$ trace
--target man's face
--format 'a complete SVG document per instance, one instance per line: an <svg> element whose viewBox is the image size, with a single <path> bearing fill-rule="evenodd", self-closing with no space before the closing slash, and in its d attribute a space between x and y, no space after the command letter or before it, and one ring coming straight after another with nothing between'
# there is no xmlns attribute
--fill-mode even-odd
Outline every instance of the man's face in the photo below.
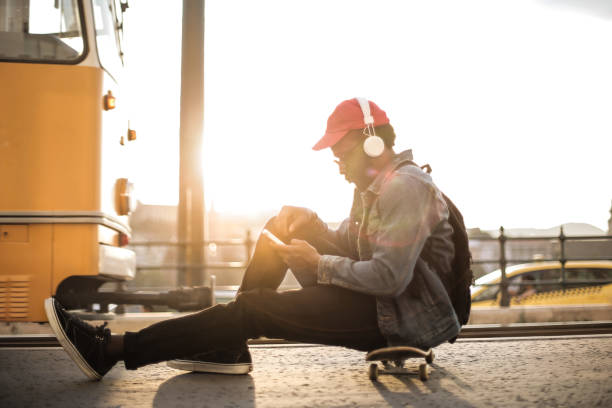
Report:
<svg viewBox="0 0 612 408"><path fill-rule="evenodd" d="M362 146L364 137L361 130L351 131L332 147L332 152L337 159L336 162L339 166L339 171L349 183L354 183L360 189L366 188L369 183L369 179L367 176L367 170L368 158L363 151Z"/></svg>

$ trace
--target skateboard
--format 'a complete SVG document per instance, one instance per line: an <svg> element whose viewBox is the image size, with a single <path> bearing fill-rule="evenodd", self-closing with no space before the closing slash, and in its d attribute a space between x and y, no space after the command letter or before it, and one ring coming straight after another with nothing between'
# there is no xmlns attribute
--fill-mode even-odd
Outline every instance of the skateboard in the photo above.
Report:
<svg viewBox="0 0 612 408"><path fill-rule="evenodd" d="M405 346L394 346L373 350L366 355L366 361L378 361L382 362L382 368L376 363L372 363L369 367L369 378L374 381L377 381L379 375L386 374L415 374L414 370L409 369L404 367L405 360L412 358L424 358L426 362L418 365L418 373L419 377L422 381L426 381L429 377L429 368L428 364L432 363L434 359L434 354L432 349L425 351L418 348Z"/></svg>

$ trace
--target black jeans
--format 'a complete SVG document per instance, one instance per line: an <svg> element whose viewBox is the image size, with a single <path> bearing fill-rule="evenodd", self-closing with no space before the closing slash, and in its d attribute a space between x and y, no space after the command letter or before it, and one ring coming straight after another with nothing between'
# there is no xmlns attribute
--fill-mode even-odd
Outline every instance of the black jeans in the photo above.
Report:
<svg viewBox="0 0 612 408"><path fill-rule="evenodd" d="M331 285L319 285L303 276L298 278L304 287L298 290L276 292L286 273L287 267L270 246L266 238L260 237L256 245L254 255L247 269L237 296L233 302L214 306L194 314L157 323L137 332L127 332L124 341L126 369L135 369L145 365L177 358L183 358L207 351L244 348L247 340L263 336L301 342L340 346L365 351L383 347L387 344L377 325L377 313L375 297L359 293ZM295 236L307 240L323 254L343 254L340 250L331 243L310 236L306 232ZM265 227L275 233L273 219ZM285 240L291 238L278 235Z"/></svg>

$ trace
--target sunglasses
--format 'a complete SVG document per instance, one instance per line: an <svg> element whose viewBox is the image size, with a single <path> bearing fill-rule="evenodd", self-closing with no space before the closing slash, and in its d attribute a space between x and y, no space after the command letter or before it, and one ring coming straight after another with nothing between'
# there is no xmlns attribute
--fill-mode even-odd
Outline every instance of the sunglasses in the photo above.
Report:
<svg viewBox="0 0 612 408"><path fill-rule="evenodd" d="M337 159L335 162L339 164L339 162L346 162L357 150L359 148L363 145L363 140L358 140L354 145L347 149L340 151L334 150L333 152ZM366 129L364 129L363 134L366 138L369 136Z"/></svg>

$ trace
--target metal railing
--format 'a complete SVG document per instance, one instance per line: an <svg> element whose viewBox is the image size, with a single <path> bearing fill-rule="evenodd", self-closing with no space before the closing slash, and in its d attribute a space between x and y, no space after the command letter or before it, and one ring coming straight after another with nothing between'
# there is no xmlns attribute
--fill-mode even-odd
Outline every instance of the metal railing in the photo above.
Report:
<svg viewBox="0 0 612 408"><path fill-rule="evenodd" d="M202 273L205 269L212 280L204 282L205 286L215 285L215 295L220 298L233 297L227 294L232 293L239 287L242 273L250 262L256 241L252 237L251 231L246 229L244 238L215 240L207 240L200 242L157 241L131 242L128 247L137 252L136 278L128 284L132 289L150 291L171 290L180 286L180 276L189 273ZM178 248L185 248L204 247L205 251L208 250L204 264L178 264L179 254ZM221 248L229 247L241 247L242 250L234 251L230 256L220 257L229 261L215 261L215 252L223 252ZM158 262L151 261L151 252L143 252L143 250L154 251L158 248L163 250L162 255ZM148 259L144 262L138 259L143 257Z"/></svg>
<svg viewBox="0 0 612 408"><path fill-rule="evenodd" d="M243 239L207 240L200 242L153 241L139 242L131 242L128 246L133 248L138 247L194 247L198 246L208 248L212 245L215 247L238 246L243 246L245 250L245 260L241 261L207 262L203 265L196 265L192 264L186 265L173 264L143 265L137 265L137 271L174 269L178 271L193 269L211 268L218 269L236 269L245 268L250 260L255 242L252 238L251 231L247 230Z"/></svg>
<svg viewBox="0 0 612 408"><path fill-rule="evenodd" d="M536 236L514 237L506 235L504 228L500 227L498 237L478 237L470 238L470 244L478 242L497 242L498 257L487 259L476 258L471 262L475 265L484 264L498 264L501 272L501 281L497 283L488 283L481 286L500 286L501 292L500 306L509 306L510 300L508 278L506 272L507 267L512 264L552 261L560 262L561 268L561 274L559 279L551 280L538 280L538 285L555 284L560 284L564 290L568 284L575 284L612 283L612 280L567 280L565 264L569 261L598 260L612 260L612 251L603 256L567 256L567 241L609 241L612 245L612 235L592 236L566 236L562 227L558 236ZM175 270L179 272L185 270L198 268L219 269L244 269L250 261L255 243L250 230L246 230L244 239L208 240L201 242L185 242L161 241L135 242L130 243L129 247L174 247L203 246L210 249L211 247L244 246L244 261L207 262L203 265L181 265L177 264L137 265L137 271L158 270ZM558 242L558 251L554 248L549 252L558 252L558 256L545 257L541 256L528 258L527 257L517 258L508 257L508 243L523 241L537 241ZM531 283L512 282L512 285L523 286Z"/></svg>
<svg viewBox="0 0 612 408"><path fill-rule="evenodd" d="M501 295L500 306L505 307L509 306L510 302L510 296L508 290L509 286L506 271L508 264L516 264L551 261L560 263L561 274L559 279L551 280L538 280L537 285L548 285L559 284L564 291L568 284L585 284L602 283L600 284L612 283L612 280L567 280L566 265L567 261L585 261L612 260L612 250L605 255L601 256L597 255L583 256L567 256L567 245L568 241L576 242L585 241L610 241L612 244L612 235L590 236L568 236L564 234L562 226L558 236L535 236L511 237L506 235L503 227L500 227L500 232L498 237L486 237L470 238L470 243L477 241L497 241L499 250L499 257L494 259L473 259L472 263L476 265L481 264L489 264L494 263L498 264L501 274L501 278L500 283L494 283L484 284L481 286L500 286ZM529 258L507 258L507 244L510 242L520 242L522 241L537 241L558 242L559 248L557 256L545 257L540 256ZM530 285L534 283L514 282L511 284L519 286Z"/></svg>

